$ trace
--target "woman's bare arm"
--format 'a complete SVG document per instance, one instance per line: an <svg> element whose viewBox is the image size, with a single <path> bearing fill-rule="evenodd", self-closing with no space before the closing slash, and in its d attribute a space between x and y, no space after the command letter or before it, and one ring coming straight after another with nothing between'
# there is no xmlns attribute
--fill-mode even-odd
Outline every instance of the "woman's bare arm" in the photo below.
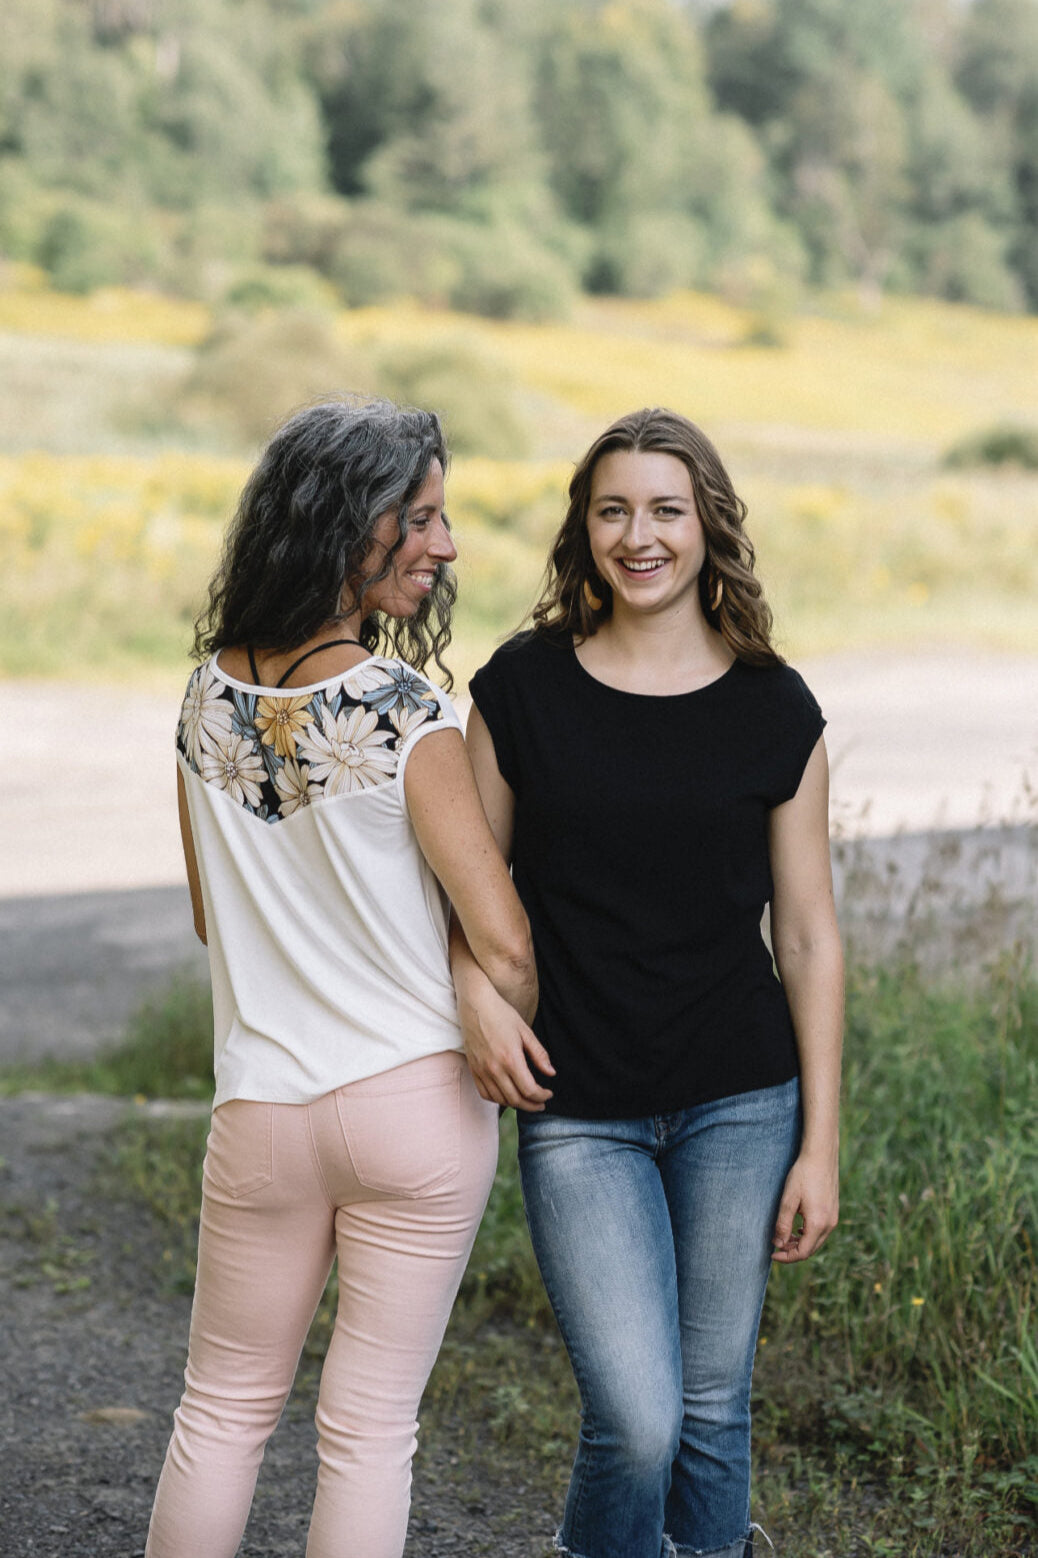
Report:
<svg viewBox="0 0 1038 1558"><path fill-rule="evenodd" d="M422 738L409 755L403 781L409 813L422 851L446 891L475 961L499 996L517 1012L532 1017L537 1005L537 982L528 922L484 811L461 733L448 729Z"/></svg>
<svg viewBox="0 0 1038 1558"><path fill-rule="evenodd" d="M203 900L183 775L178 765L177 779L178 811L182 843L192 907L195 933L203 944L208 944Z"/></svg>
<svg viewBox="0 0 1038 1558"><path fill-rule="evenodd" d="M455 914L451 921L450 940L451 965L458 997L460 1021L471 1071L482 1096L496 1103L535 1112L542 1110L552 1093L538 1082L531 1069L531 1061L544 1076L554 1074L548 1053L529 1027L535 1011L517 1012L501 1000L474 957L461 922ZM471 708L466 741L485 814L503 861L510 862L514 819L514 795L500 773L490 732L476 707Z"/></svg>
<svg viewBox="0 0 1038 1558"><path fill-rule="evenodd" d="M828 827L828 766L824 742L820 738L809 760L796 795L771 813L769 839L774 892L771 908L772 949L791 1012L800 1060L803 1132L799 1155L787 1179L774 1234L774 1260L787 1263L807 1258L820 1247L838 1221L839 1096L843 1022L843 959L833 896Z"/></svg>

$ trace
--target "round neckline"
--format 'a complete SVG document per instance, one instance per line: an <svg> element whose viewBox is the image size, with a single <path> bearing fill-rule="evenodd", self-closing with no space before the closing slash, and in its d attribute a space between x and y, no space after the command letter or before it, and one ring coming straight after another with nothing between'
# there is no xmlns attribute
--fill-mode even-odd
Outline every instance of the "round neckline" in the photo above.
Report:
<svg viewBox="0 0 1038 1558"><path fill-rule="evenodd" d="M681 692L669 693L636 692L626 689L619 688L594 676L579 660L574 639L570 636L567 640L572 661L580 677L608 693L627 698L638 699L644 702L671 702L678 699L696 697L717 687L729 677L741 663L738 657L718 676L698 687Z"/></svg>
<svg viewBox="0 0 1038 1558"><path fill-rule="evenodd" d="M227 685L247 692L282 697L289 697L312 693L336 682L344 680L361 668L380 658L376 655L370 654L346 670L312 683L289 687L279 687L272 685L244 681L229 674L219 665L218 652L210 658L209 664L214 675Z"/></svg>

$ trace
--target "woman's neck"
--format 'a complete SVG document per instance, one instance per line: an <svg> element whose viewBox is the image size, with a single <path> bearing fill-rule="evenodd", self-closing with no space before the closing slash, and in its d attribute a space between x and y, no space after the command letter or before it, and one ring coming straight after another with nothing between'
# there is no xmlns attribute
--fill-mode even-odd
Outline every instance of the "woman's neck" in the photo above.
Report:
<svg viewBox="0 0 1038 1558"><path fill-rule="evenodd" d="M710 627L700 613L634 614L621 612L610 617L593 636L578 643L575 651L580 664L597 679L620 690L662 695L693 691L715 680L729 669L735 657L720 633Z"/></svg>
<svg viewBox="0 0 1038 1558"><path fill-rule="evenodd" d="M277 686L283 675L300 657L307 656L304 662L285 682L286 689L309 684L345 670L368 657L368 652L357 643L362 624L359 612L344 620L327 623L313 635L290 650L270 650L253 647L253 657L250 661L248 644L220 650L219 665L227 674L239 680L253 683L252 659L259 674L259 685L272 687ZM325 655L313 654L325 645L337 645Z"/></svg>

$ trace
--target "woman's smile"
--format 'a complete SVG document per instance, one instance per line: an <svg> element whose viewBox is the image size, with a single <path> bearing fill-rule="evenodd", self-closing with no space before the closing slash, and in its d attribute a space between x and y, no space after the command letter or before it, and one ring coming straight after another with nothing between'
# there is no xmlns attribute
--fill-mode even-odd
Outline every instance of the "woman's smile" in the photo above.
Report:
<svg viewBox="0 0 1038 1558"><path fill-rule="evenodd" d="M623 570L636 576L640 575L644 576L658 573L667 563L669 559L663 558L637 559L633 558L621 558L616 560Z"/></svg>

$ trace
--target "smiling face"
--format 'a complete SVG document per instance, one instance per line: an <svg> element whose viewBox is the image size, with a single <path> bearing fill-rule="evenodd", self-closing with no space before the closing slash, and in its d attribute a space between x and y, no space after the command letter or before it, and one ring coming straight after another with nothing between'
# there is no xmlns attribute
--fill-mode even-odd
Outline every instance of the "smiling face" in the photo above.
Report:
<svg viewBox="0 0 1038 1558"><path fill-rule="evenodd" d="M390 571L385 578L373 583L363 596L364 615L375 609L393 617L406 617L418 610L433 589L437 567L451 563L457 555L444 514L444 474L440 461L434 458L422 486L408 507L408 534L392 559ZM377 573L384 564L386 551L398 541L400 529L396 511L388 511L378 517L374 528L372 546L365 563L365 572Z"/></svg>
<svg viewBox="0 0 1038 1558"><path fill-rule="evenodd" d="M671 454L652 451L613 450L603 455L594 467L587 517L587 531L594 565L601 579L613 589L613 611L656 612L682 607L700 613L697 579L706 559L705 535L697 511L690 473L682 460Z"/></svg>

